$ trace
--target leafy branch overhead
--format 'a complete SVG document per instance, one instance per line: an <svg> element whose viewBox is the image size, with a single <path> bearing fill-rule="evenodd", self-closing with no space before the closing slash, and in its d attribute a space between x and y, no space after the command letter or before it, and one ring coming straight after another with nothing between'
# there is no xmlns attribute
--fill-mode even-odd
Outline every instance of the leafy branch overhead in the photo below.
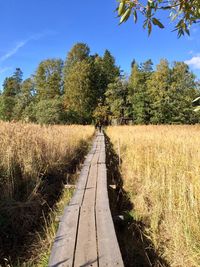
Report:
<svg viewBox="0 0 200 267"><path fill-rule="evenodd" d="M144 0L118 0L118 4L117 11L120 18L120 24L126 22L132 15L136 24L138 18L138 14L141 14L144 18L143 27L148 29L148 33L150 34L152 30L152 26L157 26L162 29L165 27L161 21L157 17L158 11L163 11L168 12L167 15L169 15L170 20L175 22L174 30L178 32L178 37L184 35L185 33L189 35L189 31L192 24L199 23L200 21L200 1L198 0Z"/></svg>

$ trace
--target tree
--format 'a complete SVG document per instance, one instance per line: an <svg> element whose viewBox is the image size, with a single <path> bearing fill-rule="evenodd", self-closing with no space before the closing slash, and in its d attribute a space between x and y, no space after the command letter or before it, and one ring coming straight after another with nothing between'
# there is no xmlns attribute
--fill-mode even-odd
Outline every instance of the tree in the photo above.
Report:
<svg viewBox="0 0 200 267"><path fill-rule="evenodd" d="M171 105L169 97L169 93L171 82L171 71L169 67L169 64L167 60L161 60L157 67L156 71L152 74L150 78L147 82L147 89L149 94L150 104L150 122L156 124L169 123L171 120Z"/></svg>
<svg viewBox="0 0 200 267"><path fill-rule="evenodd" d="M188 124L198 122L197 114L193 111L192 102L193 99L198 96L198 92L195 80L195 76L189 71L189 67L183 62L175 62L171 69L167 60L161 60L157 67L156 71L153 73L147 83L148 90L150 99L150 109L151 117L150 122L157 124L178 124L183 123Z"/></svg>
<svg viewBox="0 0 200 267"><path fill-rule="evenodd" d="M87 44L83 43L78 43L74 45L68 54L64 65L64 80L66 80L69 71L72 66L78 62L89 59L90 49Z"/></svg>
<svg viewBox="0 0 200 267"><path fill-rule="evenodd" d="M192 102L199 94L199 92L196 85L195 78L194 74L189 71L189 67L183 62L174 62L174 65L173 65L171 78L172 80L170 88L170 93L169 95L171 104L172 114L172 123L186 123L188 124L197 122L198 119L196 114L193 109Z"/></svg>
<svg viewBox="0 0 200 267"><path fill-rule="evenodd" d="M146 73L147 76L148 74L148 76L152 73L153 69L153 63L151 59L150 59L146 60L146 61L142 63L140 68L142 72Z"/></svg>
<svg viewBox="0 0 200 267"><path fill-rule="evenodd" d="M3 120L11 120L15 117L14 116L13 112L15 107L17 97L20 93L21 89L22 75L23 75L21 70L20 68L16 68L16 70L12 76L6 78L3 84L3 92L1 98L0 118Z"/></svg>
<svg viewBox="0 0 200 267"><path fill-rule="evenodd" d="M161 10L162 11L169 12L169 16L172 21L176 21L175 29L178 33L178 36L184 35L185 33L189 34L189 30L192 24L199 23L200 21L200 0L171 0L167 1L163 0L144 0L146 1L138 0L120 0L117 8L118 14L121 18L120 19L120 23L127 21L131 15L133 15L135 23L137 22L138 14L141 14L144 18L143 27L148 28L148 32L150 35L153 25L157 26L161 29L165 27L155 15Z"/></svg>
<svg viewBox="0 0 200 267"><path fill-rule="evenodd" d="M65 85L64 102L65 108L68 113L77 114L78 122L81 123L86 123L91 122L92 117L92 113L96 105L96 97L95 88L93 87L93 83L91 78L92 76L92 70L91 63L86 60L82 60L73 65L70 69L65 81Z"/></svg>
<svg viewBox="0 0 200 267"><path fill-rule="evenodd" d="M105 77L105 82L107 86L110 83L114 82L116 78L120 76L120 71L119 67L117 67L115 63L115 59L110 52L111 51L105 50L105 52L103 56L102 63L102 67Z"/></svg>
<svg viewBox="0 0 200 267"><path fill-rule="evenodd" d="M13 96L13 97L20 93L21 88L22 78L23 74L20 68L16 68L15 72L14 73L11 77L7 77L4 82L3 87L3 95L6 96Z"/></svg>
<svg viewBox="0 0 200 267"><path fill-rule="evenodd" d="M64 115L65 117L63 105L61 98L61 97L58 96L53 99L45 99L38 102L35 107L35 117L37 122L41 124L57 124L64 123Z"/></svg>
<svg viewBox="0 0 200 267"><path fill-rule="evenodd" d="M105 93L109 84L115 81L116 78L120 76L120 71L119 67L117 67L115 63L115 59L107 49L102 57L100 57L100 56L96 54L96 55L90 57L91 59L93 71L93 82L94 86L96 89L96 96L98 100L98 102L101 102L101 104L104 104L105 97Z"/></svg>
<svg viewBox="0 0 200 267"><path fill-rule="evenodd" d="M106 104L109 108L110 113L112 118L118 119L122 120L123 118L128 117L130 116L129 111L129 105L127 97L128 97L128 89L127 82L120 79L121 78L116 78L116 79L114 82L109 84L107 90L105 94L106 98Z"/></svg>
<svg viewBox="0 0 200 267"><path fill-rule="evenodd" d="M150 102L149 93L147 89L147 82L151 73L150 69L149 68L147 69L139 68L136 62L133 66L130 78L129 79L129 94L128 98L132 106L134 122L138 124L146 124L150 123ZM145 66L147 65L144 62Z"/></svg>
<svg viewBox="0 0 200 267"><path fill-rule="evenodd" d="M106 105L102 105L100 102L93 112L93 117L96 123L99 122L102 124L107 125L109 120L109 107Z"/></svg>
<svg viewBox="0 0 200 267"><path fill-rule="evenodd" d="M34 78L35 86L35 88L38 100L51 99L62 94L63 90L62 72L63 68L63 61L60 59L49 59L41 62L39 65Z"/></svg>
<svg viewBox="0 0 200 267"><path fill-rule="evenodd" d="M35 100L34 91L34 83L32 79L31 78L25 79L21 85L21 90L20 94L18 94L16 98L16 102L15 106L13 110L13 115L16 120L19 120L32 121L32 111L30 115L29 113L30 109L29 105L33 106L32 105L34 100Z"/></svg>
<svg viewBox="0 0 200 267"><path fill-rule="evenodd" d="M1 120L10 121L13 119L13 111L15 104L15 100L14 98L10 96L6 97L3 95L1 95L0 104L1 108L0 106L0 118Z"/></svg>
<svg viewBox="0 0 200 267"><path fill-rule="evenodd" d="M14 71L13 77L16 83L15 88L16 94L19 94L21 89L21 85L23 78L22 80L23 74L23 73L20 68L16 68L15 73Z"/></svg>
<svg viewBox="0 0 200 267"><path fill-rule="evenodd" d="M107 83L107 79L106 74L104 70L104 63L102 57L101 57L97 55L91 57L91 65L93 70L92 73L92 81L94 86L96 90L96 98L99 103L103 103L105 98L104 94L106 90L108 84Z"/></svg>

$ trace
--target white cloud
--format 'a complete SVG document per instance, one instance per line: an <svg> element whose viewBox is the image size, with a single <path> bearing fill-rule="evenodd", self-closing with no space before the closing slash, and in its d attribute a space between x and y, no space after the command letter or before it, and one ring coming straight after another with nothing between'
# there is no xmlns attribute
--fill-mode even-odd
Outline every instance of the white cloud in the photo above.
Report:
<svg viewBox="0 0 200 267"><path fill-rule="evenodd" d="M200 69L200 56L195 56L190 59L185 61L185 63L194 68L195 69Z"/></svg>

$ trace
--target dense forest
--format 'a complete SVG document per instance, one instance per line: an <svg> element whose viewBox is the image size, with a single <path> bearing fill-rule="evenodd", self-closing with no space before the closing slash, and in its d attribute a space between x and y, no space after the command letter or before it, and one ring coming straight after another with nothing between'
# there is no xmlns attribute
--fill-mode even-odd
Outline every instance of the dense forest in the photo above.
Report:
<svg viewBox="0 0 200 267"><path fill-rule="evenodd" d="M200 114L194 112L192 105L192 100L199 96L199 84L196 80L195 76L184 62L175 62L171 64L163 58L158 65L154 68L151 58L142 63L137 63L134 59L131 64L131 73L129 77L125 76L119 66L116 65L114 56L107 49L102 57L97 54L91 55L89 45L82 43L76 43L69 52L64 62L62 59L48 59L41 62L36 71L30 78L23 80L23 73L21 69L17 68L13 75L5 79L0 97L0 119L7 121L18 121L33 122L43 124L70 124L74 123L85 124L95 123L97 120L101 120L103 124L109 124L113 122L120 124L128 123L143 124L178 124L183 123L187 124L198 123L200 120Z"/></svg>

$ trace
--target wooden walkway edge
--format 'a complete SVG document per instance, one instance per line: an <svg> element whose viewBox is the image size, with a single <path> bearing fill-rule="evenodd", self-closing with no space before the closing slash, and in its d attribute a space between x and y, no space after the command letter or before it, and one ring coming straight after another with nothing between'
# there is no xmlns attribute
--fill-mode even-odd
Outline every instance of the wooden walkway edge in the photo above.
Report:
<svg viewBox="0 0 200 267"><path fill-rule="evenodd" d="M105 138L103 133L98 133L94 141L93 145L84 162L76 188L76 190L68 206L65 208L64 213L61 219L55 240L52 249L48 266L51 267L85 267L87 266L102 267L106 266L111 267L117 266L122 267L124 266L115 231L110 209L109 204L107 185L106 157L105 148Z"/></svg>

